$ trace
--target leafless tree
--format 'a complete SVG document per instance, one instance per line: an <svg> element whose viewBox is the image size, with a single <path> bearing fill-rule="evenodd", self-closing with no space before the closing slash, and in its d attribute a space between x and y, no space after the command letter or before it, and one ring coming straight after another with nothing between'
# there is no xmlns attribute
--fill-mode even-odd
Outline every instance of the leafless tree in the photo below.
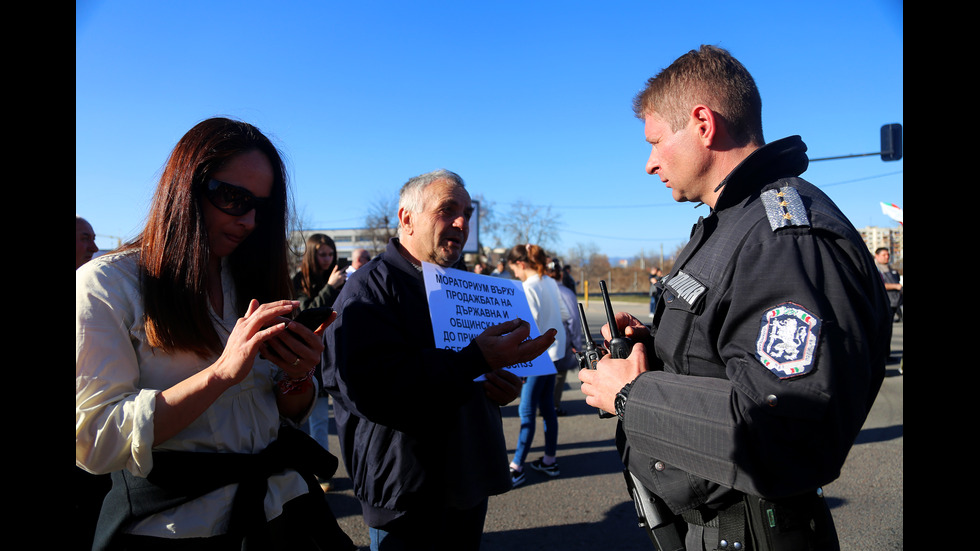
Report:
<svg viewBox="0 0 980 551"><path fill-rule="evenodd" d="M552 212L551 206L534 205L520 201L512 204L510 210L500 225L503 235L509 239L509 245L520 243L533 243L547 249L559 242L560 215Z"/></svg>
<svg viewBox="0 0 980 551"><path fill-rule="evenodd" d="M586 244L578 243L568 251L565 264L572 268L572 274L579 285L578 290L581 294L585 290L583 283L587 281L590 295L599 294L599 280L605 280L609 291L613 293L646 293L649 289L649 272L652 267L659 267L667 274L671 270L675 259L685 244L678 245L668 257L662 258L658 255L645 255L642 251L633 258L621 260L612 265L607 255L600 252L598 246L593 243Z"/></svg>
<svg viewBox="0 0 980 551"><path fill-rule="evenodd" d="M397 215L398 203L398 196L380 195L369 206L365 222L366 233L370 236L372 244L372 256L377 255L385 249L389 240L397 235L398 221Z"/></svg>
<svg viewBox="0 0 980 551"><path fill-rule="evenodd" d="M305 206L299 209L293 205L290 215L290 230L288 245L290 253L288 257L289 274L298 271L300 262L305 249L305 237L312 225Z"/></svg>
<svg viewBox="0 0 980 551"><path fill-rule="evenodd" d="M609 279L610 265L607 255L600 253L598 246L594 243L577 243L569 252L565 264L571 267L572 275L578 284L578 292L584 292L584 282L588 280L590 293L598 291L598 281L602 279Z"/></svg>

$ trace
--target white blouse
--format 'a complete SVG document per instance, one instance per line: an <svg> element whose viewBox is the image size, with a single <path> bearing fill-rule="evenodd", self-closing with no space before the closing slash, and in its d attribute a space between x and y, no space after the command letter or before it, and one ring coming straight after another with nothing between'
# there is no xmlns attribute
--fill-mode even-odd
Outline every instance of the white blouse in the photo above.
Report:
<svg viewBox="0 0 980 551"><path fill-rule="evenodd" d="M191 352L165 353L146 344L136 252L99 256L76 270L76 465L97 475L127 468L135 476L146 477L153 467L154 412L157 393L212 365L218 356L205 359ZM280 419L273 389L276 365L258 357L244 381L224 392L215 403L176 436L156 446L157 450L258 453L277 438ZM169 538L206 537L225 533L237 483L218 489L188 503L143 519L126 531L135 534ZM268 520L280 515L284 503L309 491L300 474L292 470L270 477L264 506ZM224 345L236 322L234 282L223 264L222 279L224 312L219 316L212 310L214 325Z"/></svg>
<svg viewBox="0 0 980 551"><path fill-rule="evenodd" d="M550 277L542 277L532 272L522 284L527 298L530 309L539 330L542 334L552 327L558 331L554 342L548 349L548 354L552 361L560 360L564 356L566 348L566 334L563 321L569 319L570 314L560 296L556 281Z"/></svg>

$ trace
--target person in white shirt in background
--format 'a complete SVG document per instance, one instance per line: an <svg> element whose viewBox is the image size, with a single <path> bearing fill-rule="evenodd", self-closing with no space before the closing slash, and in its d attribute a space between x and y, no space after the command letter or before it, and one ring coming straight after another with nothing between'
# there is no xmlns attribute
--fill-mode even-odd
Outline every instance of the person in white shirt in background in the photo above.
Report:
<svg viewBox="0 0 980 551"><path fill-rule="evenodd" d="M554 362L565 356L566 340L563 322L571 317L560 296L557 282L545 274L547 258L543 250L538 245L528 244L514 246L509 252L507 258L509 268L522 283L532 315L541 334L553 328L557 330L555 341L548 349L549 358ZM534 469L552 477L560 475L556 459L558 424L554 401L556 374L529 377L522 388L519 412L521 419L520 433L513 460L510 464L512 485L516 487L525 481L523 466L533 440L536 424L535 410L540 409L544 421L545 447L544 456L528 464Z"/></svg>

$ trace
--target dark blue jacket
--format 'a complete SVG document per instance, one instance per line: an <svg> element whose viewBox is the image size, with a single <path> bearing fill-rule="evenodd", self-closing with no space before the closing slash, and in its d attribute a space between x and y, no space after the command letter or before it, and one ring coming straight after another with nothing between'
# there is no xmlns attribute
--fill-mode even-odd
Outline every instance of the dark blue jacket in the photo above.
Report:
<svg viewBox="0 0 980 551"><path fill-rule="evenodd" d="M334 399L334 411L343 458L368 526L381 527L406 513L432 506L470 508L488 496L501 493L511 488L499 406L486 399L481 383L472 380L491 370L475 342L460 351L436 349L421 270L401 256L397 239L392 239L385 252L353 273L334 304L340 315L324 334L323 383Z"/></svg>

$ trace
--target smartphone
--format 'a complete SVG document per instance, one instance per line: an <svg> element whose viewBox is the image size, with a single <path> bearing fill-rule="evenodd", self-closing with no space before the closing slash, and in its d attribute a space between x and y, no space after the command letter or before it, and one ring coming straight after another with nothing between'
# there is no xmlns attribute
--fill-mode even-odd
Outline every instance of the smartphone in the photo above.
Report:
<svg viewBox="0 0 980 551"><path fill-rule="evenodd" d="M347 268L351 263L349 259L343 258L338 258L337 263L337 267L338 267L340 271L345 271Z"/></svg>
<svg viewBox="0 0 980 551"><path fill-rule="evenodd" d="M293 321L298 322L310 329L311 331L315 331L318 327L330 317L334 310L329 307L320 307L316 308L310 308L300 312Z"/></svg>

